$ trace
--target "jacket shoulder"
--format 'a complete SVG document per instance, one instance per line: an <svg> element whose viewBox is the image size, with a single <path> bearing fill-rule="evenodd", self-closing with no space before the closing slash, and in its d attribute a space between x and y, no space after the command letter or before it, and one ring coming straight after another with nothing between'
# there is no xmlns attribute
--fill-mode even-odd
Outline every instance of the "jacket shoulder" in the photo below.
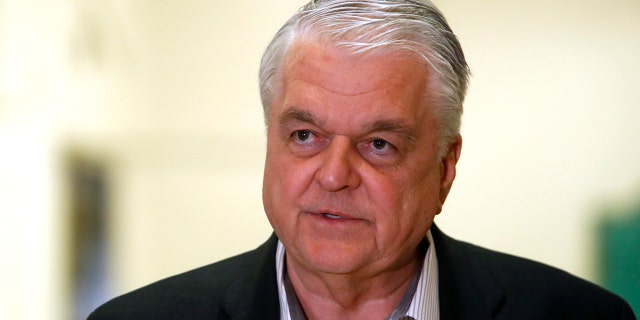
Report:
<svg viewBox="0 0 640 320"><path fill-rule="evenodd" d="M489 312L495 315L500 314L506 318L531 319L635 319L630 307L622 298L590 282L554 267L524 258L491 250L450 238L437 230L438 236L434 240L436 244L441 280L448 283L441 283L440 292L453 300L475 295L476 299L491 301L494 307Z"/></svg>
<svg viewBox="0 0 640 320"><path fill-rule="evenodd" d="M511 298L510 304L505 304L505 311L514 311L530 308L530 315L540 311L540 317L547 317L551 315L559 319L635 319L629 305L619 296L591 282L580 278L560 269L528 259L489 250L474 246L471 251L481 262L487 265L494 278Z"/></svg>
<svg viewBox="0 0 640 320"><path fill-rule="evenodd" d="M273 237L257 249L205 266L160 280L110 300L98 308L89 316L89 320L111 319L226 319L228 315L226 308L228 303L234 304L233 300L237 298L249 303L245 308L251 308L252 297L262 290L275 288L275 261L268 257L274 257L277 240Z"/></svg>

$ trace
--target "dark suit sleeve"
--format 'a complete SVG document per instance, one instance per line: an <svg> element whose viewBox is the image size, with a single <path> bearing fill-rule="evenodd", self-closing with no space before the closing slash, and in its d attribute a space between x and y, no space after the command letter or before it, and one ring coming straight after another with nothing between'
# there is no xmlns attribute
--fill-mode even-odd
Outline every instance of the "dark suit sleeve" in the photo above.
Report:
<svg viewBox="0 0 640 320"><path fill-rule="evenodd" d="M635 316L633 311L630 306L627 302L623 300L621 304L620 312L618 317L615 319L622 320L636 320L636 316Z"/></svg>

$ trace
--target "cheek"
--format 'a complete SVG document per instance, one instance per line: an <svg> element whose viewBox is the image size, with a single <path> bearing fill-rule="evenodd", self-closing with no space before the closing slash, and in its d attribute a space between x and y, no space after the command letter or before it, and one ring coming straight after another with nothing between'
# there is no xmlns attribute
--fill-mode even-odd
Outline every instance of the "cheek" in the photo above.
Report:
<svg viewBox="0 0 640 320"><path fill-rule="evenodd" d="M435 215L440 212L439 176L437 168L433 168L432 170L428 170L421 176L415 176L413 181L407 185L411 186L410 190L411 194L409 197L413 201L407 201L405 205L413 205L413 209L416 214L416 223L430 223Z"/></svg>
<svg viewBox="0 0 640 320"><path fill-rule="evenodd" d="M263 206L268 219L278 236L282 237L286 235L284 231L291 228L294 221L291 217L293 213L291 202L293 197L291 194L291 183L287 180L289 175L285 172L287 167L283 162L281 157L273 156L279 153L272 153L267 155L265 166L263 184Z"/></svg>
<svg viewBox="0 0 640 320"><path fill-rule="evenodd" d="M269 153L266 160L263 187L265 197L265 201L270 201L271 207L286 208L295 205L296 200L307 190L313 179L313 168L312 164L301 160L289 155L286 149L280 144L275 146L269 146Z"/></svg>
<svg viewBox="0 0 640 320"><path fill-rule="evenodd" d="M434 217L439 211L439 182L437 170L430 169L428 170L413 170L411 174L407 174L395 182L397 190L396 201L399 201L398 210L400 215L399 222L405 228L413 228L417 226L429 225Z"/></svg>

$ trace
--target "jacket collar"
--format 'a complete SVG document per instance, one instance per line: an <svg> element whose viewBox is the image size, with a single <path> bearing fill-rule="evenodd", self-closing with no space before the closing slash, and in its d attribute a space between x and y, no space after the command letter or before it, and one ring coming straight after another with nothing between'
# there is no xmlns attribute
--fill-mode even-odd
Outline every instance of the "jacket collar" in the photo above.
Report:
<svg viewBox="0 0 640 320"><path fill-rule="evenodd" d="M233 280L226 291L228 293L221 303L220 308L227 317L222 319L246 320L255 319L276 320L280 320L280 310L276 280L275 255L278 240L274 232L265 243L252 252L248 259L253 260L238 266L238 268L251 268L251 270L243 270L242 274L243 276Z"/></svg>
<svg viewBox="0 0 640 320"><path fill-rule="evenodd" d="M443 233L433 223L431 230L434 240L437 254L439 275L439 295L441 320L478 318L476 319L491 319L497 317L505 302L505 293L485 263L481 263L483 259L478 247L451 238Z"/></svg>

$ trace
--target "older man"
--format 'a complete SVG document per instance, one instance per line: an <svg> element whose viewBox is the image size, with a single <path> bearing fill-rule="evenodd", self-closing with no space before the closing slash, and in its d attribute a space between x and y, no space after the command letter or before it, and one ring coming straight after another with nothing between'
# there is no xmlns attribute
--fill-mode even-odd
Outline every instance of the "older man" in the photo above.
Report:
<svg viewBox="0 0 640 320"><path fill-rule="evenodd" d="M348 1L328 0L309 3L283 26L264 53L260 74L261 95L268 129L268 141L263 190L264 209L276 234L257 250L161 281L118 298L95 311L91 319L523 319L635 319L628 305L619 297L561 271L529 261L496 253L448 238L433 225L433 218L440 212L455 177L461 146L459 131L462 108L469 73L460 45L439 11L431 3L407 0L370 0Z"/></svg>

